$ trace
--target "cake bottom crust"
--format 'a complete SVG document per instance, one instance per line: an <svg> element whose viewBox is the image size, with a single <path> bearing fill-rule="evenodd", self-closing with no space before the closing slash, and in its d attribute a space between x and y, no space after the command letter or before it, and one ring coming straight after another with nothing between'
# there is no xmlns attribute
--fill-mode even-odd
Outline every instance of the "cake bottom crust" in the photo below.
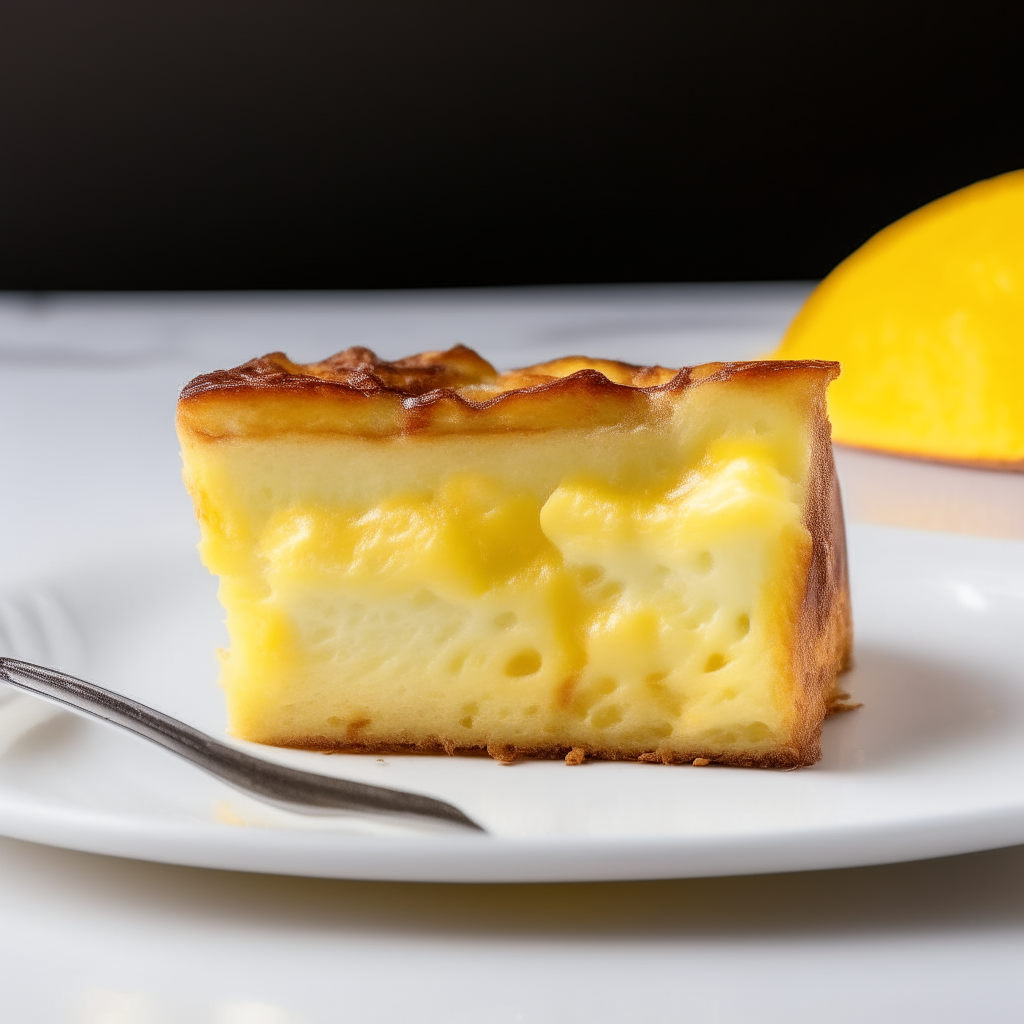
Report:
<svg viewBox="0 0 1024 1024"><path fill-rule="evenodd" d="M646 751L635 751L613 748L593 748L554 744L547 746L520 746L509 744L492 744L485 746L462 746L449 739L430 738L417 742L392 742L385 740L357 743L321 736L276 738L262 742L267 745L325 753L388 754L428 754L489 756L502 763L512 763L521 759L565 760L570 765L579 764L586 760L628 761L674 765L715 763L724 766L788 769L810 766L821 758L820 736L802 748L786 747L761 752L745 751L717 752L697 747L682 750L657 748Z"/></svg>

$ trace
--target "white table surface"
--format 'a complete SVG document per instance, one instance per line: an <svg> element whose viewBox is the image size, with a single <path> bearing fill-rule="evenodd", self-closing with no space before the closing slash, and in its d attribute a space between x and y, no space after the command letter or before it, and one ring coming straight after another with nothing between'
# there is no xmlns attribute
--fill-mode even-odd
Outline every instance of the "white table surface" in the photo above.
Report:
<svg viewBox="0 0 1024 1024"><path fill-rule="evenodd" d="M236 874L117 860L0 839L0 1020L12 1024L179 1024L318 1024L336 1021L381 1022L716 1021L1012 1021L1024 1018L1024 848L877 868L771 876L635 883L529 886L454 886L345 882ZM462 341L503 365L533 362L557 349L671 364L755 356L771 348L808 289L798 285L629 288L385 295L156 298L0 298L0 459L1 587L65 566L106 549L182 542L196 533L180 483L172 421L176 390L189 376L277 348L305 361L357 343L392 357ZM996 534L1019 536L1016 519L990 527ZM868 500L852 504L853 515L876 515Z"/></svg>

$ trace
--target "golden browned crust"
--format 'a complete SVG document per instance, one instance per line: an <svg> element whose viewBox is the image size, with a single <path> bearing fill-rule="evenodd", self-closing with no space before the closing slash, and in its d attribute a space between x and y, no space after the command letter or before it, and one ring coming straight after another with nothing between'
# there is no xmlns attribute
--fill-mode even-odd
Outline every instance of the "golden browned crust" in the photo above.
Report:
<svg viewBox="0 0 1024 1024"><path fill-rule="evenodd" d="M805 524L812 538L812 551L797 635L795 677L802 682L802 692L796 697L802 729L796 741L805 765L820 760L821 723L848 695L841 692L837 680L838 674L852 667L853 632L844 519L840 489L833 457L825 392L823 388L814 406L811 434L811 466L805 510Z"/></svg>
<svg viewBox="0 0 1024 1024"><path fill-rule="evenodd" d="M811 765L820 758L821 723L829 712L846 709L835 677L851 665L852 625L842 504L832 453L825 395L827 384L839 374L839 363L818 360L723 362L674 370L572 356L502 374L468 348L458 346L446 352L428 352L389 364L365 348L351 348L317 364L295 364L277 352L235 368L197 377L182 390L178 413L178 429L202 442L271 437L284 433L341 434L384 438L420 433L487 432L628 424L633 418L650 417L656 397L711 383L738 379L767 380L777 375L810 375L819 387L811 429L811 461L805 519L812 541L794 656L799 729L791 745L765 752L718 752L704 748L632 750L608 747L490 745L462 747L451 737L431 737L419 742L381 740L363 743L324 736L284 737L266 741L272 745L328 752L486 754L505 763L521 758L565 759L572 765L588 759L688 764L713 762L741 767L790 768Z"/></svg>
<svg viewBox="0 0 1024 1024"><path fill-rule="evenodd" d="M480 433L619 425L651 417L656 396L733 378L766 379L778 374L809 373L831 380L840 371L837 363L818 360L721 362L674 370L603 360L569 357L500 374L487 362L463 345L444 352L429 352L393 362L382 361L367 348L351 348L317 364L294 364L283 353L271 353L236 368L198 376L185 386L178 401L179 432L206 441L282 436L286 434L339 434L383 438L422 433Z"/></svg>
<svg viewBox="0 0 1024 1024"><path fill-rule="evenodd" d="M180 399L185 402L203 395L228 391L264 391L271 389L320 393L324 384L365 392L393 391L406 396L415 396L443 388L456 388L495 381L499 375L489 363L469 348L459 345L445 352L425 352L393 362L382 361L373 351L362 347L353 347L335 354L317 363L295 364L284 353L276 352L256 358L237 367L197 376L182 389Z"/></svg>

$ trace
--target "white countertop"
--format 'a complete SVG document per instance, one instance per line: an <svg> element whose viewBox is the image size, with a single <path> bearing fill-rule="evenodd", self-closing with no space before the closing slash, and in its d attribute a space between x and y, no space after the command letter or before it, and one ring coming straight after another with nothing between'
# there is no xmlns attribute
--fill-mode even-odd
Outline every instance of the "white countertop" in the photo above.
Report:
<svg viewBox="0 0 1024 1024"><path fill-rule="evenodd" d="M680 1020L691 1021L1017 1020L1024 995L1024 848L884 867L759 877L586 885L460 886L343 882L226 873L119 860L0 840L0 950L4 967L3 1021L108 1024L446 1021ZM752 357L770 349L807 290L800 285L630 288L351 296L0 299L0 472L4 481L2 586L110 548L179 543L196 533L179 479L172 419L176 390L189 376L276 348L306 360L358 343L392 356L463 342L503 365L532 362L551 348L678 365L711 358Z"/></svg>

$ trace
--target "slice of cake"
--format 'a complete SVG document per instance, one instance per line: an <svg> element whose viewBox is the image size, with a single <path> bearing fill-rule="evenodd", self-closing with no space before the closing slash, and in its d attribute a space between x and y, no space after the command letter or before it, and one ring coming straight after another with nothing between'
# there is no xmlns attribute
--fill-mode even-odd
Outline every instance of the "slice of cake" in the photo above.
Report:
<svg viewBox="0 0 1024 1024"><path fill-rule="evenodd" d="M825 394L838 364L818 361L721 363L676 370L573 357L500 375L473 351L461 347L386 363L366 349L350 349L319 363L298 366L279 353L194 379L181 393L177 420L186 480L201 525L201 555L220 583L231 643L221 666L232 732L242 738L279 746L375 752L485 750L502 761L521 756L626 759L787 767L816 761L822 720L839 699L836 677L848 661L851 633L842 513L831 453Z"/></svg>

